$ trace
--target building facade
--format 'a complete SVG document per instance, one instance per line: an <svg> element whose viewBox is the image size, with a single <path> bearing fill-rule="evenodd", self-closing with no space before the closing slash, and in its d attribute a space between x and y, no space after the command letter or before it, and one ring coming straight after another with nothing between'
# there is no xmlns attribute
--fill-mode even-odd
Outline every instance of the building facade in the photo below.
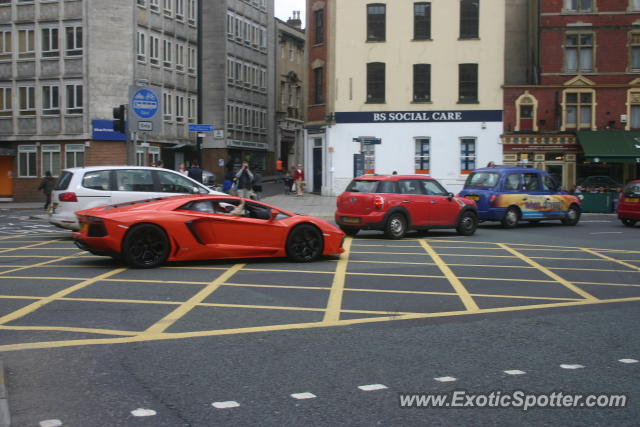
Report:
<svg viewBox="0 0 640 427"><path fill-rule="evenodd" d="M303 163L304 147L304 92L306 87L305 62L305 32L301 28L300 11L294 11L292 18L285 22L276 19L276 90L276 122L277 128L275 153L277 158L281 160L284 168L288 169L292 166Z"/></svg>
<svg viewBox="0 0 640 427"><path fill-rule="evenodd" d="M361 0L345 1L307 0L308 90L306 136L306 178L311 190L328 195L340 194L352 178L359 173L419 173L432 175L452 191L460 190L470 170L502 158L500 139L502 131L502 85L504 81L505 23L505 3L473 0L417 2L408 0L369 2Z"/></svg>
<svg viewBox="0 0 640 427"><path fill-rule="evenodd" d="M273 0L224 0L220 1L206 1L203 10L202 39L202 119L205 123L214 125L216 131L205 136L202 143L202 155L203 167L212 171L218 176L224 175L228 168L238 167L242 161L247 160L253 170L263 173L273 171L274 167L275 130L272 124L275 120L275 96L274 45L275 33L274 29Z"/></svg>
<svg viewBox="0 0 640 427"><path fill-rule="evenodd" d="M632 0L551 0L530 2L529 18L523 20L535 29L529 32L533 46L530 65L535 72L529 75L513 73L513 80L507 81L504 90L504 164L526 163L544 169L555 175L565 189L570 189L590 176L609 176L620 184L639 176L640 152L640 32L640 2Z"/></svg>
<svg viewBox="0 0 640 427"><path fill-rule="evenodd" d="M163 158L169 168L182 159L183 154L172 148L190 146L194 140L187 127L196 117L197 0L113 0L108 2L97 0L52 0L12 1L0 1L0 136L0 198L17 201L38 200L43 196L36 191L40 180L48 170L55 176L65 167L127 163L127 148L124 134L113 132L112 108L129 102L129 88L137 83L154 87L161 96L162 118L161 128L138 134L139 143L130 161L148 165Z"/></svg>

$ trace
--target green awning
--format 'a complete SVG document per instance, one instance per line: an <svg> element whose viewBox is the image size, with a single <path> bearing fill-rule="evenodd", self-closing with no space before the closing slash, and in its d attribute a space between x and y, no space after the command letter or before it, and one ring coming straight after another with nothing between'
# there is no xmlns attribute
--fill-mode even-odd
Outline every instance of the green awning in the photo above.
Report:
<svg viewBox="0 0 640 427"><path fill-rule="evenodd" d="M580 131L576 133L579 142L583 149L586 158L599 162L636 162L640 163L640 131Z"/></svg>

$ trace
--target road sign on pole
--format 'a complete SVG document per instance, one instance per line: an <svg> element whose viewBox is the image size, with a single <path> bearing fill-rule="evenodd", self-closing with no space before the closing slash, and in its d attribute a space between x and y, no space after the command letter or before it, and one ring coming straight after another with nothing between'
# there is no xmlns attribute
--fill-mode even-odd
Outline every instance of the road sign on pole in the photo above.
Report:
<svg viewBox="0 0 640 427"><path fill-rule="evenodd" d="M162 106L161 97L158 90L151 86L131 86L129 89L129 96L130 100L129 107L129 128L133 131L140 131L160 133L162 128Z"/></svg>
<svg viewBox="0 0 640 427"><path fill-rule="evenodd" d="M209 124L189 124L188 128L189 132L213 132L214 130L214 126Z"/></svg>

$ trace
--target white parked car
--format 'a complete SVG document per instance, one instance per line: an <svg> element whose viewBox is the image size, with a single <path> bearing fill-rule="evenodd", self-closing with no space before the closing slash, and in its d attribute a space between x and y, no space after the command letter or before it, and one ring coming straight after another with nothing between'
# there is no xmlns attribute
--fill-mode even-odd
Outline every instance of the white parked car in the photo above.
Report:
<svg viewBox="0 0 640 427"><path fill-rule="evenodd" d="M167 169L151 167L125 166L94 166L92 167L66 169L62 171L52 194L52 203L49 209L49 222L59 227L72 230L79 230L79 225L74 212L95 207L132 201L185 194L225 194L210 189L198 182L177 172Z"/></svg>

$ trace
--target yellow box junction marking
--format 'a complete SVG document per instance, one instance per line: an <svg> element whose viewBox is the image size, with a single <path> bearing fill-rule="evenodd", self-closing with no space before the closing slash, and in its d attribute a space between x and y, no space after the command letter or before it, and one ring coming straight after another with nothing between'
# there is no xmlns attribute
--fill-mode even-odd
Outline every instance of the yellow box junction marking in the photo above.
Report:
<svg viewBox="0 0 640 427"><path fill-rule="evenodd" d="M345 251L341 255L336 267L332 284L323 321L325 323L333 323L338 321L340 317L340 313L349 258L351 246L353 240L352 237L347 237L344 242L343 247Z"/></svg>
<svg viewBox="0 0 640 427"><path fill-rule="evenodd" d="M582 248L583 251L606 260L614 262L629 268L635 271L640 271L640 267L634 265L624 261L616 259L606 255L602 254L590 249L586 248Z"/></svg>

